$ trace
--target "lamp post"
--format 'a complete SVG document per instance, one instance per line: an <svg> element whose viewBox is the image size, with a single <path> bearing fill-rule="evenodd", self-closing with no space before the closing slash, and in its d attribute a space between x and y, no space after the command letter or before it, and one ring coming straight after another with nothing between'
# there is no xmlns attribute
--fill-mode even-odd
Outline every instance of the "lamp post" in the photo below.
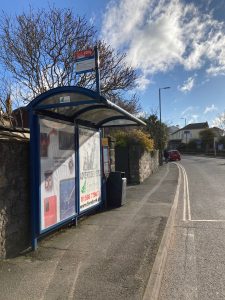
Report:
<svg viewBox="0 0 225 300"><path fill-rule="evenodd" d="M184 117L180 118L185 120L185 127L186 125L186 118Z"/></svg>
<svg viewBox="0 0 225 300"><path fill-rule="evenodd" d="M183 117L179 119L184 119L185 121L185 128L186 126L186 119L187 118ZM186 137L186 145L187 143L187 132L184 132Z"/></svg>
<svg viewBox="0 0 225 300"><path fill-rule="evenodd" d="M187 144L187 136L188 132L186 131L184 131L186 139L185 140L186 142L185 143ZM185 120L185 128L186 126L186 118L182 117L183 118L180 118Z"/></svg>
<svg viewBox="0 0 225 300"><path fill-rule="evenodd" d="M159 109L160 119L159 117L160 124L160 128L159 143L159 164L161 165L163 164L162 155L162 128L161 124L162 126L161 117L161 90L170 89L170 87L162 87L164 88L159 88Z"/></svg>

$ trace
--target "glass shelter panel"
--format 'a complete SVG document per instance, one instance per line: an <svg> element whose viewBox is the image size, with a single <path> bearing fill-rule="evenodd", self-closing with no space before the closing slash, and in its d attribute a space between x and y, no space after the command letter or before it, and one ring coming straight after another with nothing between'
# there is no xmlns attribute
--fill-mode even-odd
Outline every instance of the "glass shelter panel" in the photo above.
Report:
<svg viewBox="0 0 225 300"><path fill-rule="evenodd" d="M39 104L37 105L39 106L51 104L56 104L65 103L76 102L88 100L93 100L93 98L86 95L85 95L78 93L66 92L68 93L61 93L52 95L44 100Z"/></svg>
<svg viewBox="0 0 225 300"><path fill-rule="evenodd" d="M107 108L103 108L101 109L95 109L82 114L80 117L80 119L90 121L94 123L97 123L102 121L108 118L113 117L119 117L123 116L121 113L116 111L112 109Z"/></svg>
<svg viewBox="0 0 225 300"><path fill-rule="evenodd" d="M100 153L101 149L100 142L100 135L99 131L94 130L83 127L79 127L79 156L80 178L80 212L93 207L101 202L101 168Z"/></svg>
<svg viewBox="0 0 225 300"><path fill-rule="evenodd" d="M40 227L41 231L46 229L75 215L76 211L75 204L75 163L74 126L42 118L39 118L40 130L40 199L41 221Z"/></svg>
<svg viewBox="0 0 225 300"><path fill-rule="evenodd" d="M89 104L73 105L75 106L69 107L71 106L65 107L59 107L47 109L52 112L53 112L70 117L77 113L78 113L83 109L90 108L94 106L100 106L101 104L102 103L97 103L93 101L93 103ZM91 109L90 111L92 111ZM81 115L82 117L82 114Z"/></svg>
<svg viewBox="0 0 225 300"><path fill-rule="evenodd" d="M118 126L122 126L131 125L135 126L138 124L135 121L127 119L117 119L115 120L109 121L104 123L103 125L102 123L102 127Z"/></svg>

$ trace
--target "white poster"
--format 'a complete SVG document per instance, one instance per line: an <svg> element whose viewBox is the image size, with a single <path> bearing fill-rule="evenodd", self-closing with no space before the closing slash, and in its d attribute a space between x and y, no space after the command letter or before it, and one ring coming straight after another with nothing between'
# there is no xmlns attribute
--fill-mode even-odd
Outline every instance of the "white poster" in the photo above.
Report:
<svg viewBox="0 0 225 300"><path fill-rule="evenodd" d="M100 134L98 131L82 127L79 127L79 155L80 177L80 210L81 212L96 205L100 203L101 199L101 174L100 153L101 149L100 144Z"/></svg>
<svg viewBox="0 0 225 300"><path fill-rule="evenodd" d="M41 206L41 231L60 222L69 218L75 214L75 167L74 134L74 126L41 118L39 119L40 127L40 176Z"/></svg>

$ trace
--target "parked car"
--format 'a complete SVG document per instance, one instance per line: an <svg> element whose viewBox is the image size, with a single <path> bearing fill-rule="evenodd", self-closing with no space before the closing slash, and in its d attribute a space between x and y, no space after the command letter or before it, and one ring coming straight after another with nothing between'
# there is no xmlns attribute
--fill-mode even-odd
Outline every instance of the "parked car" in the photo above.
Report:
<svg viewBox="0 0 225 300"><path fill-rule="evenodd" d="M168 150L169 156L169 161L174 161L179 160L180 161L181 160L181 156L178 150L170 150L169 152Z"/></svg>

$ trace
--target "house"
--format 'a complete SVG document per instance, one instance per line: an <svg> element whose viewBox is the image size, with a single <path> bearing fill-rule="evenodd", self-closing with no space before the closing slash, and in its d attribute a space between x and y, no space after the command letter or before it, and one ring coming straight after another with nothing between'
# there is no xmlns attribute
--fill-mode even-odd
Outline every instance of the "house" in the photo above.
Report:
<svg viewBox="0 0 225 300"><path fill-rule="evenodd" d="M21 128L29 128L29 120L28 111L26 107L20 107L14 110L13 110L12 114L12 118L13 126Z"/></svg>
<svg viewBox="0 0 225 300"><path fill-rule="evenodd" d="M224 130L217 127L213 127L211 128L215 135L215 136L217 139L223 136L224 136L225 133Z"/></svg>
<svg viewBox="0 0 225 300"><path fill-rule="evenodd" d="M4 129L5 128L29 128L29 123L28 112L26 108L24 107L20 107L14 110L9 114L3 111L1 107L0 108L0 127Z"/></svg>
<svg viewBox="0 0 225 300"><path fill-rule="evenodd" d="M172 149L176 149L181 143L187 144L191 140L200 140L200 136L199 134L202 130L210 128L209 127L208 122L204 122L202 123L195 123L189 124L182 128L174 132L169 135L168 148Z"/></svg>
<svg viewBox="0 0 225 300"><path fill-rule="evenodd" d="M178 125L174 126L169 126L168 129L168 133L171 134L180 129Z"/></svg>

